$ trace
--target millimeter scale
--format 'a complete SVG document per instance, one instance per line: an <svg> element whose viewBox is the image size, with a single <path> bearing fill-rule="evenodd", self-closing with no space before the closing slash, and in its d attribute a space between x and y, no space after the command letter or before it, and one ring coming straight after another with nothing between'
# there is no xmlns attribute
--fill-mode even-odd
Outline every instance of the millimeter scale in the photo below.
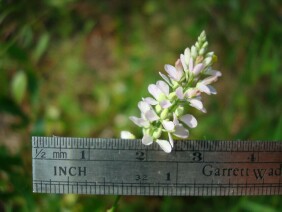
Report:
<svg viewBox="0 0 282 212"><path fill-rule="evenodd" d="M101 195L136 195L159 196L205 196L282 195L282 142L276 141L218 141L196 140L175 141L175 147L171 153L164 153L156 143L146 147L139 139L128 140L124 139L92 138L55 137L40 137L34 136L32 141L33 189L34 193L50 193L63 194L67 193Z"/></svg>

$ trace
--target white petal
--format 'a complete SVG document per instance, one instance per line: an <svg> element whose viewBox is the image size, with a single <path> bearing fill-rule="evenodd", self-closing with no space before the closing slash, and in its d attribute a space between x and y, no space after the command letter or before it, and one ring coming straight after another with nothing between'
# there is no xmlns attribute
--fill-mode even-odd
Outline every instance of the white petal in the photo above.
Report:
<svg viewBox="0 0 282 212"><path fill-rule="evenodd" d="M166 95L164 96L168 96L169 94L169 86L164 81L159 80L156 84L159 89Z"/></svg>
<svg viewBox="0 0 282 212"><path fill-rule="evenodd" d="M171 76L169 77L172 77L175 81L176 79L176 68L171 65L167 64L164 66L165 71Z"/></svg>
<svg viewBox="0 0 282 212"><path fill-rule="evenodd" d="M197 109L201 109L203 106L203 105L201 101L195 98L189 100L191 106L197 108Z"/></svg>
<svg viewBox="0 0 282 212"><path fill-rule="evenodd" d="M209 85L205 85L201 83L199 83L198 82L197 87L200 91L205 93L209 95L212 94L217 94L217 92L215 88L213 86Z"/></svg>
<svg viewBox="0 0 282 212"><path fill-rule="evenodd" d="M209 69L208 68L205 72L205 74L219 77L223 75L222 74L220 71Z"/></svg>
<svg viewBox="0 0 282 212"><path fill-rule="evenodd" d="M218 77L216 76L212 76L208 77L202 80L201 83L207 85L212 83L213 82L217 81Z"/></svg>
<svg viewBox="0 0 282 212"><path fill-rule="evenodd" d="M164 109L168 108L172 105L170 101L168 100L164 100L160 102L160 106Z"/></svg>
<svg viewBox="0 0 282 212"><path fill-rule="evenodd" d="M142 143L145 145L151 145L153 142L153 138L150 136L146 134L145 133L142 139Z"/></svg>
<svg viewBox="0 0 282 212"><path fill-rule="evenodd" d="M121 138L124 139L135 139L135 137L131 132L127 131L121 131Z"/></svg>
<svg viewBox="0 0 282 212"><path fill-rule="evenodd" d="M164 68L165 68L166 71L173 80L178 81L181 79L182 75L181 71L177 71L177 69L171 65L167 64L166 64Z"/></svg>
<svg viewBox="0 0 282 212"><path fill-rule="evenodd" d="M182 63L180 59L178 59L175 63L175 67L178 72L183 72L183 67Z"/></svg>
<svg viewBox="0 0 282 212"><path fill-rule="evenodd" d="M178 87L175 92L178 98L181 100L184 98L183 89L182 87Z"/></svg>
<svg viewBox="0 0 282 212"><path fill-rule="evenodd" d="M170 144L172 147L172 149L174 145L174 141L172 137L171 133L168 133L169 140Z"/></svg>
<svg viewBox="0 0 282 212"><path fill-rule="evenodd" d="M196 76L203 70L204 66L202 63L200 63L196 65L193 70L193 74Z"/></svg>
<svg viewBox="0 0 282 212"><path fill-rule="evenodd" d="M189 71L193 72L191 71L193 71L193 66L194 68L193 63L193 58L190 58L189 65Z"/></svg>
<svg viewBox="0 0 282 212"><path fill-rule="evenodd" d="M172 85L168 77L160 72L159 71L160 76L170 85L172 86Z"/></svg>
<svg viewBox="0 0 282 212"><path fill-rule="evenodd" d="M182 77L184 72L183 73L183 68L181 63L179 60L180 66L179 64L176 68L177 74L177 78L178 80L177 81L181 80Z"/></svg>
<svg viewBox="0 0 282 212"><path fill-rule="evenodd" d="M193 89L192 88L188 89L185 93L185 95L189 98L195 97L199 91L197 90L199 89Z"/></svg>
<svg viewBox="0 0 282 212"><path fill-rule="evenodd" d="M150 97L146 97L145 99L144 97L144 101L149 104L152 105L157 105L158 103L158 101Z"/></svg>
<svg viewBox="0 0 282 212"><path fill-rule="evenodd" d="M147 120L149 120L151 122L158 120L159 120L159 116L156 114L154 110L150 110L148 111L144 114Z"/></svg>
<svg viewBox="0 0 282 212"><path fill-rule="evenodd" d="M216 95L214 94L218 94L217 93L216 89L212 86L211 85L207 85L210 90L210 93Z"/></svg>
<svg viewBox="0 0 282 212"><path fill-rule="evenodd" d="M208 86L201 83L199 83L198 82L197 87L200 91L205 93L209 95L211 94L211 92Z"/></svg>
<svg viewBox="0 0 282 212"><path fill-rule="evenodd" d="M150 123L146 120L142 118L134 117L136 116L133 116L129 117L131 121L133 121L136 125L140 127L144 127L146 128L150 126Z"/></svg>
<svg viewBox="0 0 282 212"><path fill-rule="evenodd" d="M202 111L203 113L205 110L203 106L203 103L199 100L195 98L194 98L190 100L189 99L190 105L191 106L197 109Z"/></svg>
<svg viewBox="0 0 282 212"><path fill-rule="evenodd" d="M187 70L187 65L185 61L185 57L182 53L180 56L181 63L183 67L184 70Z"/></svg>
<svg viewBox="0 0 282 212"><path fill-rule="evenodd" d="M157 139L156 141L164 151L164 152L169 153L171 152L172 148L169 142L165 140L163 140Z"/></svg>
<svg viewBox="0 0 282 212"><path fill-rule="evenodd" d="M197 122L196 118L192 115L188 114L184 115L180 118L181 121L191 128L195 128L197 126Z"/></svg>
<svg viewBox="0 0 282 212"><path fill-rule="evenodd" d="M179 125L179 122L177 118L177 116L174 112L173 117L173 122L175 125Z"/></svg>
<svg viewBox="0 0 282 212"><path fill-rule="evenodd" d="M154 84L150 84L148 88L149 93L156 99L158 100L161 95L162 95L162 91Z"/></svg>
<svg viewBox="0 0 282 212"><path fill-rule="evenodd" d="M175 125L175 132L173 134L178 137L181 138L185 139L186 138L189 136L189 131L181 125L177 125L176 127Z"/></svg>
<svg viewBox="0 0 282 212"><path fill-rule="evenodd" d="M175 127L174 123L172 121L168 121L164 120L162 123L163 127L169 132L173 131Z"/></svg>
<svg viewBox="0 0 282 212"><path fill-rule="evenodd" d="M150 105L146 102L145 101L141 101L138 103L138 107L142 113L145 113L151 109Z"/></svg>

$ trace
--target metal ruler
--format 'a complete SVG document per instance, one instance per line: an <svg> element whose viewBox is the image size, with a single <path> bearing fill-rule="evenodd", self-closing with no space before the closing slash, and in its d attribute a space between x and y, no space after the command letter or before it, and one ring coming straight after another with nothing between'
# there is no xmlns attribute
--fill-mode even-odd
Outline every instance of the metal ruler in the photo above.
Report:
<svg viewBox="0 0 282 212"><path fill-rule="evenodd" d="M67 193L86 194L119 195L145 195L168 196L212 196L251 195L282 195L282 142L260 141L208 141L196 140L176 141L174 150L169 154L162 151L157 144L146 146L142 145L141 140L132 140L97 138L37 137L32 137L33 179L33 192L40 193L58 193L63 194Z"/></svg>

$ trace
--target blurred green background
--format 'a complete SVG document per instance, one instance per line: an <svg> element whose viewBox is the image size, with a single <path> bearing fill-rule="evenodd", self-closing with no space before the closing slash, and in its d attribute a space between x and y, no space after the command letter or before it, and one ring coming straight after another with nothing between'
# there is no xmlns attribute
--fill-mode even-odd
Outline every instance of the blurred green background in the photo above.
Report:
<svg viewBox="0 0 282 212"><path fill-rule="evenodd" d="M218 0L196 1L172 1L134 0L130 1L50 0L0 0L0 211L104 211L114 203L114 196L55 195L33 194L31 184L32 179L31 166L31 135L98 137L119 137L120 130L130 130L140 137L142 132L127 117L131 115L138 115L137 103L142 97L147 96L147 86L159 79L158 72L163 70L164 64L173 64L186 47L192 45L202 30L206 31L211 50L215 51L218 56L217 69L222 71L223 76L215 85L219 94L204 99L208 114L195 113L200 125L191 131L191 139L245 139L282 140L281 96L282 88L281 59L282 23L282 2L277 0L261 1ZM263 197L141 197L130 196L120 199L119 211L227 211L282 211L282 198L278 196Z"/></svg>

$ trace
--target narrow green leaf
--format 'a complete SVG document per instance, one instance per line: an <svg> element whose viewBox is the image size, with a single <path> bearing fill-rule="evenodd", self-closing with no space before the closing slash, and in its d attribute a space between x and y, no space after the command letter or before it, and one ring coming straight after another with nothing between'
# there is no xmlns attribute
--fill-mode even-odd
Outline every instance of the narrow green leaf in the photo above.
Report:
<svg viewBox="0 0 282 212"><path fill-rule="evenodd" d="M46 50L49 43L49 34L46 33L42 35L39 40L36 47L34 52L33 53L34 60L37 61L40 59Z"/></svg>
<svg viewBox="0 0 282 212"><path fill-rule="evenodd" d="M12 95L15 101L19 104L21 103L23 99L26 92L27 86L27 77L25 72L23 71L18 71L12 80L11 89Z"/></svg>

